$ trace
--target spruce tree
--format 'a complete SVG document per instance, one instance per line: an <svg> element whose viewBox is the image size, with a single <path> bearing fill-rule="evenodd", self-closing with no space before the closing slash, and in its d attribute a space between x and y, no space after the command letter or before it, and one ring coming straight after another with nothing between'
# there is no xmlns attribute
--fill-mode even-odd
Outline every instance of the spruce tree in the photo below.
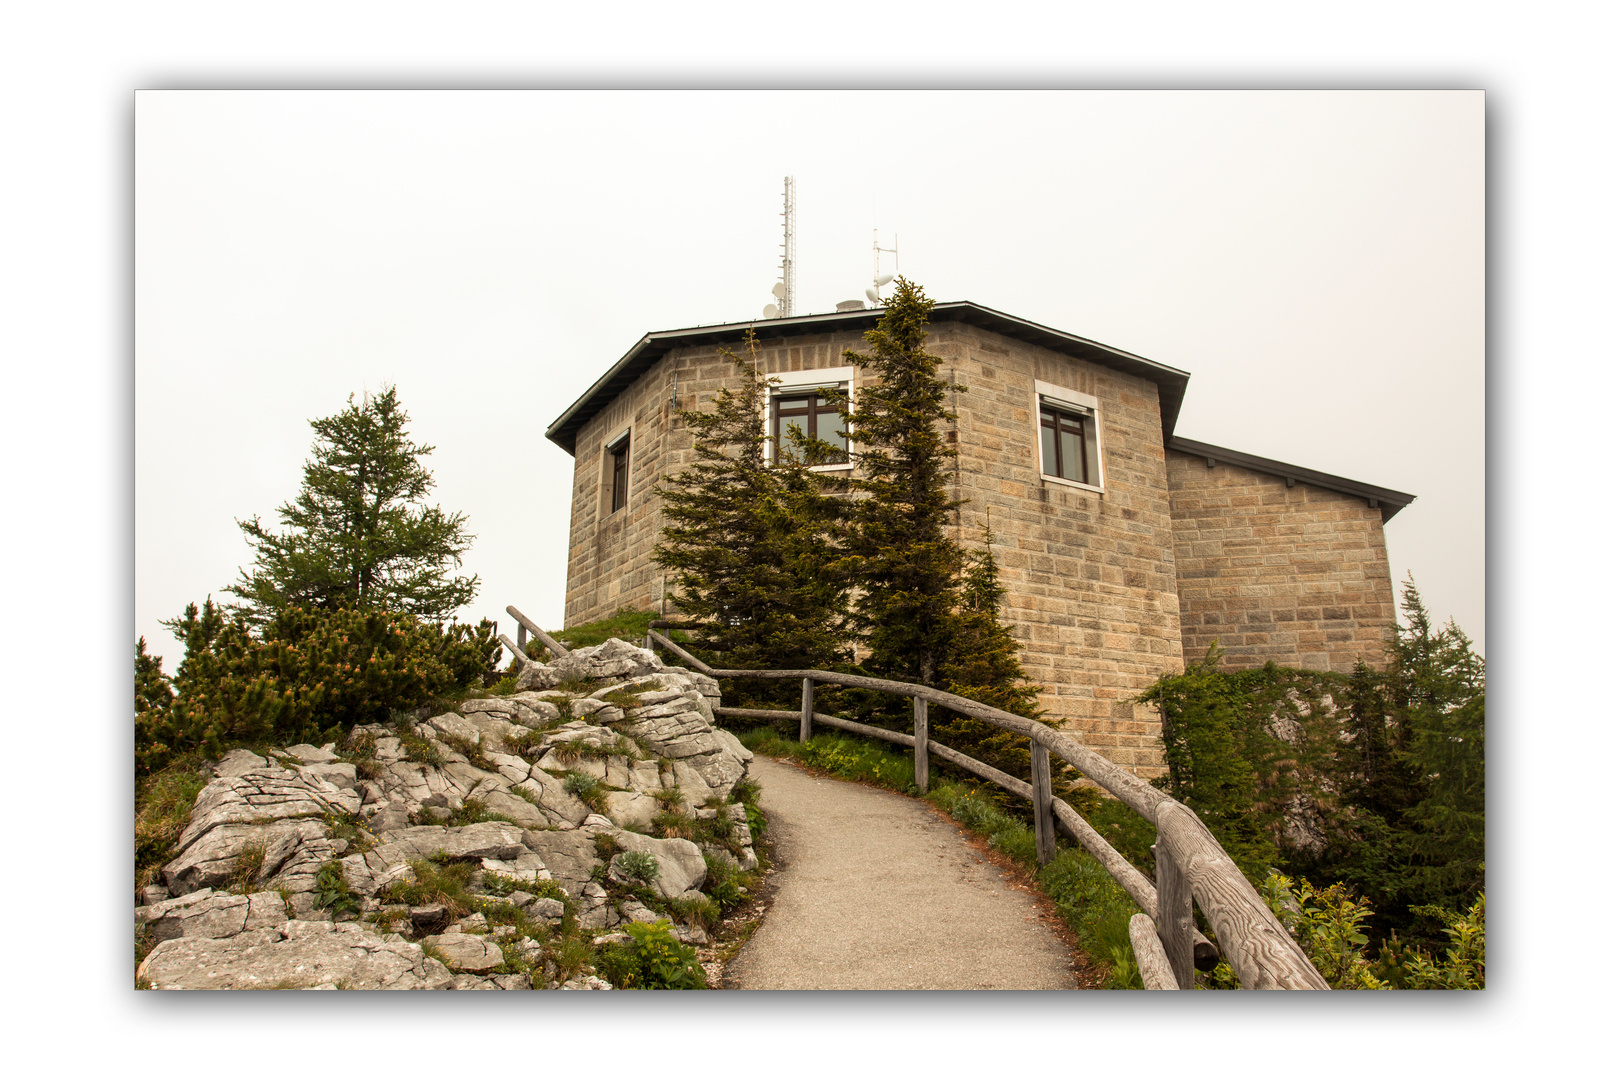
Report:
<svg viewBox="0 0 1620 1080"><path fill-rule="evenodd" d="M1030 682L1020 660L1021 647L1000 617L1006 593L992 550L994 536L987 522L983 527L981 548L964 552L965 570L961 580L961 595L946 656L938 671L944 690L1033 720L1042 718L1037 701L1039 687ZM1030 766L1028 738L970 717L948 712L934 728L933 736L953 748L1015 775L1026 775ZM1053 766L1062 774L1068 767L1054 759Z"/></svg>
<svg viewBox="0 0 1620 1080"><path fill-rule="evenodd" d="M666 523L653 561L671 572L671 599L683 614L701 622L700 643L724 666L766 668L827 668L848 658L840 625L846 591L833 567L836 500L826 491L829 483L809 469L832 451L826 443L802 439L773 463L767 462L762 421L771 380L760 371L757 342L751 330L746 338L744 356L722 350L736 368L737 384L717 391L712 410L682 410L681 421L692 433L696 461L678 475L664 477L660 487ZM769 697L782 686L763 681L739 689L748 697Z"/></svg>
<svg viewBox="0 0 1620 1080"><path fill-rule="evenodd" d="M424 503L435 482L419 460L435 448L411 442L406 433L408 418L391 386L376 395L365 395L336 415L311 421L317 436L297 499L278 508L284 528L279 534L264 527L258 517L237 523L256 550L256 565L225 590L245 601L231 609L253 626L262 627L278 613L294 605L323 609L389 610L440 623L476 595L478 577L451 577L474 538L464 530L466 518Z"/></svg>
<svg viewBox="0 0 1620 1080"><path fill-rule="evenodd" d="M958 388L938 377L939 358L924 351L928 319L933 304L916 284L900 276L876 328L865 335L872 353L844 352L847 360L878 378L859 395L857 407L843 411L856 465L855 489L859 496L849 507L851 522L845 562L858 586L852 610L853 624L870 653L863 666L881 676L935 686L941 663L948 657L962 595L959 578L964 563L961 547L946 533L951 513L962 501L950 499L946 483L948 463L958 452L946 443L939 426L956 418L946 407L946 394Z"/></svg>
<svg viewBox="0 0 1620 1080"><path fill-rule="evenodd" d="M1438 903L1460 911L1469 906L1485 884L1485 674L1483 658L1473 652L1471 642L1452 621L1437 631L1411 577L1403 584L1402 608L1408 625L1395 628L1389 676L1394 718L1405 742L1400 758L1422 780L1421 793L1404 815L1410 892L1421 902Z"/></svg>

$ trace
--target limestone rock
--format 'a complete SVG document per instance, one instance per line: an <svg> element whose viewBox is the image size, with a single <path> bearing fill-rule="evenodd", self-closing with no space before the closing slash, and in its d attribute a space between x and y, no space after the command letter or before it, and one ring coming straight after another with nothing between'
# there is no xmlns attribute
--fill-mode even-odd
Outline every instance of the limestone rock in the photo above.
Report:
<svg viewBox="0 0 1620 1080"><path fill-rule="evenodd" d="M436 948L445 955L452 970L477 974L485 974L504 963L504 957L499 947L480 936L464 933L447 933L440 936L435 944Z"/></svg>
<svg viewBox="0 0 1620 1080"><path fill-rule="evenodd" d="M267 759L244 749L236 749L225 755L214 768L215 775L222 777L240 776L251 771L258 771L275 768Z"/></svg>
<svg viewBox="0 0 1620 1080"><path fill-rule="evenodd" d="M329 743L319 748L306 744L299 744L284 748L283 752L289 756L295 758L303 765L331 763L336 760L335 745Z"/></svg>
<svg viewBox="0 0 1620 1080"><path fill-rule="evenodd" d="M659 867L659 876L654 886L664 897L675 897L688 890L702 886L707 874L702 851L694 842L679 838L657 839L617 829L612 835L624 850L644 852L653 856Z"/></svg>
<svg viewBox="0 0 1620 1080"><path fill-rule="evenodd" d="M287 921L285 903L277 892L260 892L245 896L202 890L195 893L146 908L137 909L136 918L145 922L149 934L158 942L180 937L225 938L250 930L277 928Z"/></svg>
<svg viewBox="0 0 1620 1080"><path fill-rule="evenodd" d="M602 862L597 856L593 838L576 831L535 831L523 832L523 842L528 849L539 856L555 881L563 888L570 898L579 899L584 887L591 882L591 874Z"/></svg>
<svg viewBox="0 0 1620 1080"><path fill-rule="evenodd" d="M137 971L137 978L147 980L155 989L307 989L325 986L353 989L443 989L451 985L451 973L439 962L425 956L420 946L405 941L397 935L382 936L356 923L337 924L294 920L285 922L280 929L249 930L228 938L181 937L163 941L155 947Z"/></svg>
<svg viewBox="0 0 1620 1080"><path fill-rule="evenodd" d="M607 816L623 829L648 829L659 809L657 802L650 796L636 792L622 791L610 791L605 796Z"/></svg>
<svg viewBox="0 0 1620 1080"><path fill-rule="evenodd" d="M441 852L448 857L459 859L511 859L524 851L523 830L513 825L497 822L484 822L461 827L419 826L388 834L385 842L366 854L366 863L374 870L382 870L413 859L425 859Z"/></svg>

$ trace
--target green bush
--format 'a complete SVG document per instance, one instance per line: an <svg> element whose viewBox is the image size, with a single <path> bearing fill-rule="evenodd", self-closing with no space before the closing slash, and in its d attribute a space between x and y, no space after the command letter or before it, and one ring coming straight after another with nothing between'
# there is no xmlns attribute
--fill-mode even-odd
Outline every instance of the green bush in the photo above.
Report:
<svg viewBox="0 0 1620 1080"><path fill-rule="evenodd" d="M495 649L494 624L436 626L405 615L376 611L288 609L273 616L257 635L241 620L228 617L209 599L200 611L193 603L180 618L167 623L186 643L186 654L173 680L174 702L166 704L147 695L148 707L136 715L136 767L140 776L160 769L175 756L195 749L215 758L230 746L252 743L320 742L358 724L388 721L392 712L413 708L443 693L475 684L490 667Z"/></svg>
<svg viewBox="0 0 1620 1080"><path fill-rule="evenodd" d="M1471 904L1484 885L1484 663L1455 625L1435 627L1410 579L1402 591L1406 625L1394 628L1385 672L1359 665L1352 674L1299 671L1271 666L1244 671L1221 671L1217 648L1181 675L1163 677L1140 698L1161 708L1167 774L1155 783L1194 809L1252 882L1263 882L1271 865L1323 889L1339 881L1366 900L1367 924L1375 938L1397 932L1432 950L1445 944L1438 925L1418 913L1431 906L1454 912ZM1309 841L1284 825L1304 826Z"/></svg>
<svg viewBox="0 0 1620 1080"><path fill-rule="evenodd" d="M707 979L693 949L681 943L671 933L669 920L661 919L654 923L630 923L622 928L632 939L629 945L611 944L603 947L597 958L597 967L615 987L626 989L707 989Z"/></svg>

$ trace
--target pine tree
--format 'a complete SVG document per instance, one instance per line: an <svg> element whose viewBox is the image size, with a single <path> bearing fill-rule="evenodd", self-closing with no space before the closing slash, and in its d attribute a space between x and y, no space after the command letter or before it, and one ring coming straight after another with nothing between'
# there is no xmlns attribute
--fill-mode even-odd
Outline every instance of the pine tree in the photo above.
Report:
<svg viewBox="0 0 1620 1080"><path fill-rule="evenodd" d="M671 572L671 598L682 613L705 624L700 641L724 666L768 668L825 668L847 659L840 625L846 590L832 567L835 555L832 533L837 503L827 490L828 482L808 468L832 451L825 443L802 440L773 464L766 462L762 418L771 380L760 372L757 341L750 330L742 356L725 351L735 366L739 385L717 391L712 411L682 410L681 421L692 433L696 462L676 476L665 476L660 488L666 522L653 561ZM746 697L769 696L781 686L764 683L740 688Z"/></svg>
<svg viewBox="0 0 1620 1080"><path fill-rule="evenodd" d="M851 525L845 562L859 587L853 606L853 624L870 653L863 666L881 676L933 686L950 649L962 596L959 579L964 564L962 548L947 533L950 514L962 502L948 497L946 467L957 451L944 441L939 425L956 419L945 403L947 393L958 388L938 377L939 358L924 351L928 317L933 305L917 285L900 276L876 328L865 335L873 351L868 355L846 350L845 358L878 378L861 392L857 408L843 411L857 468L853 486L860 496L850 506Z"/></svg>
<svg viewBox="0 0 1620 1080"><path fill-rule="evenodd" d="M258 517L237 523L256 550L256 565L225 590L246 602L232 607L253 626L261 627L279 612L294 605L330 610L344 608L394 611L441 622L476 595L478 577L451 577L474 538L465 531L465 515L449 515L424 503L435 482L419 460L435 448L410 442L405 431L409 419L391 386L381 394L349 400L348 407L337 415L310 421L318 436L297 499L277 509L285 529L277 535L263 526Z"/></svg>
<svg viewBox="0 0 1620 1080"><path fill-rule="evenodd" d="M136 714L169 708L175 697L170 679L162 672L162 656L155 657L147 654L144 636L137 640L134 668L134 710Z"/></svg>

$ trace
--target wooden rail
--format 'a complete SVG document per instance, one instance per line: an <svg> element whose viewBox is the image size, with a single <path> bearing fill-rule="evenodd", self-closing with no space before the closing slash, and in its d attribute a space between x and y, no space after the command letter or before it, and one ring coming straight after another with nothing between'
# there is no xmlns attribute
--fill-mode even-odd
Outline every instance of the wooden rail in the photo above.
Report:
<svg viewBox="0 0 1620 1080"><path fill-rule="evenodd" d="M714 669L655 629L649 629L646 646L665 648L702 673L715 678L800 679L800 711L716 708L716 715L776 720L798 718L800 741L809 739L814 722L914 748L917 789L927 791L929 754L1031 800L1035 808L1037 855L1043 864L1055 855L1054 825L1097 858L1146 914L1132 917L1132 942L1145 985L1152 989L1191 989L1195 970L1210 970L1224 954L1242 986L1248 989L1328 989L1325 981L1193 811L1069 736L1037 722L946 692L920 685L820 670ZM1066 803L1051 796L1050 756L1069 763L1156 827L1159 836L1155 847L1157 886L1149 882ZM927 706L931 703L1030 738L1032 773L1027 783L929 739ZM913 734L892 732L813 710L818 682L905 695L913 700ZM1198 931L1193 910L1195 901L1216 936L1219 950Z"/></svg>

